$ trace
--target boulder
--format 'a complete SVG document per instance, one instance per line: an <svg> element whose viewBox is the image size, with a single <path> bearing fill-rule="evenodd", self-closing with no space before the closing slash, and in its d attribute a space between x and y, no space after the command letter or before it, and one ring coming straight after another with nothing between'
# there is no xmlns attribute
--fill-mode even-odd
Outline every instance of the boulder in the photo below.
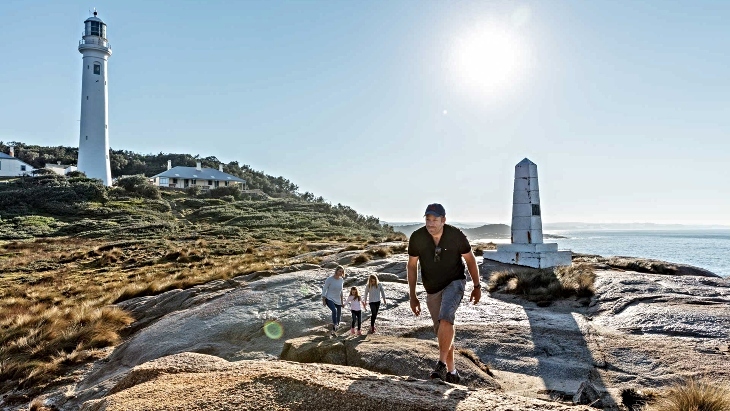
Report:
<svg viewBox="0 0 730 411"><path fill-rule="evenodd" d="M573 402L576 404L582 404L589 405L596 408L603 408L603 404L601 400L601 397L597 389L591 383L587 381L583 381L579 387L577 391L573 397Z"/></svg>
<svg viewBox="0 0 730 411"><path fill-rule="evenodd" d="M445 411L518 410L532 411L545 410L589 410L581 406L570 406L502 393L494 393L487 389L476 389L435 381L428 381L401 376L385 375L354 367L325 364L306 364L282 361L247 361L229 362L199 354L183 353L159 359L134 368L126 373L105 397L84 402L80 408L84 411L161 410L240 410L244 409L333 411L354 408L361 411L381 411L385 409L395 411L441 410Z"/></svg>
<svg viewBox="0 0 730 411"><path fill-rule="evenodd" d="M438 347L436 341L411 338L376 335L344 339L321 336L306 336L286 341L280 358L284 360L309 363L326 363L358 367L384 374L406 376L423 379L428 378L438 358ZM462 384L471 387L482 387L497 390L501 387L489 373L487 366L481 363L475 355L470 357L457 350L455 354L456 367L462 378Z"/></svg>

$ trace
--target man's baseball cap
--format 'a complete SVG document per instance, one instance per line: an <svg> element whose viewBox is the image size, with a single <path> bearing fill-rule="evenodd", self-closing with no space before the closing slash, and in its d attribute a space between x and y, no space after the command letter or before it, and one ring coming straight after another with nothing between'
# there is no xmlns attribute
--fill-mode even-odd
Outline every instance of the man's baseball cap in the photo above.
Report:
<svg viewBox="0 0 730 411"><path fill-rule="evenodd" d="M445 210L444 208L441 204L435 203L428 205L424 214L424 216L427 215L432 215L438 217L445 217Z"/></svg>

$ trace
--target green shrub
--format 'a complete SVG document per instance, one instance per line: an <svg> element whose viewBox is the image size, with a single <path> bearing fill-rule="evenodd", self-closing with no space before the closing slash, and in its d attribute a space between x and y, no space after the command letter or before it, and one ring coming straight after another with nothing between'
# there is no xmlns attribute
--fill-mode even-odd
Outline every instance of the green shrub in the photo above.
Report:
<svg viewBox="0 0 730 411"><path fill-rule="evenodd" d="M206 204L204 200L195 198L187 198L183 200L182 204L187 207L194 208L200 208L206 206Z"/></svg>
<svg viewBox="0 0 730 411"><path fill-rule="evenodd" d="M87 177L85 173L81 171L75 170L77 171L72 171L67 173L66 176L68 178Z"/></svg>
<svg viewBox="0 0 730 411"><path fill-rule="evenodd" d="M195 197L201 194L201 190L200 186L196 185L193 185L186 188L185 187L185 192L188 196Z"/></svg>
<svg viewBox="0 0 730 411"><path fill-rule="evenodd" d="M117 181L117 186L123 188L127 193L136 195L140 197L152 199L161 199L159 188L153 185L149 182L148 178L142 175L135 175L132 176L121 178Z"/></svg>
<svg viewBox="0 0 730 411"><path fill-rule="evenodd" d="M78 197L86 201L106 203L109 199L106 187L97 180L90 179L83 177L75 177L69 180L72 188Z"/></svg>
<svg viewBox="0 0 730 411"><path fill-rule="evenodd" d="M236 199L241 199L241 189L237 186L224 186L209 190L209 196L212 198L221 198L225 196L231 196Z"/></svg>

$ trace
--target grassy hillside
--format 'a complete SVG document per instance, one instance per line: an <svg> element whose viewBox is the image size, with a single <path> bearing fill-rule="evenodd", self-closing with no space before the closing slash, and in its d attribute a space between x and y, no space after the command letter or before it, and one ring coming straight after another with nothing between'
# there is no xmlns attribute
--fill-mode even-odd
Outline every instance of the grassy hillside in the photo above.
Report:
<svg viewBox="0 0 730 411"><path fill-rule="evenodd" d="M362 215L342 204L332 205L314 196L291 193L275 198L247 197L231 187L223 187L204 194L180 191L160 191L141 176L121 179L118 187L106 188L97 181L82 177L68 178L52 175L5 180L0 183L0 393L18 387L38 390L60 378L76 365L101 356L101 348L120 343L124 329L135 319L110 304L137 296L157 294L175 288L186 288L211 281L290 265L293 257L324 247L365 248L365 244L405 238L373 217Z"/></svg>

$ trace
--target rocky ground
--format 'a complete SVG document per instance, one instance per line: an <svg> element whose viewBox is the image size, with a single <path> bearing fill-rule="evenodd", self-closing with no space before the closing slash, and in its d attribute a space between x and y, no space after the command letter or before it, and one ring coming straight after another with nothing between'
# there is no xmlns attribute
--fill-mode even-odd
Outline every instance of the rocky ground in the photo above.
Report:
<svg viewBox="0 0 730 411"><path fill-rule="evenodd" d="M295 265L282 272L261 272L155 296L135 298L120 304L137 318L125 342L109 352L107 357L78 372L73 383L57 386L38 401L60 410L158 410L261 409L334 410L354 406L361 409L526 410L588 409L572 402L593 386L599 393L590 400L599 409L622 409L621 390L661 387L681 376L706 375L730 385L730 281L687 267L672 274L656 274L618 269L604 261L585 259L597 268L596 295L589 299L568 299L543 307L511 295L485 292L478 306L463 301L457 315L457 365L464 379L462 386L426 380L438 353L428 314L415 318L408 306L405 255L392 256L349 268L345 286L363 287L369 274L377 273L385 288L389 304L380 312L378 334L351 336L344 326L335 338L326 333L331 312L321 304L320 286L335 264L349 264L359 251L318 250L322 265ZM483 283L493 272L511 267L479 259ZM2 410L27 409L19 407L1 406ZM422 303L426 296L419 286ZM349 323L348 311L342 317Z"/></svg>

